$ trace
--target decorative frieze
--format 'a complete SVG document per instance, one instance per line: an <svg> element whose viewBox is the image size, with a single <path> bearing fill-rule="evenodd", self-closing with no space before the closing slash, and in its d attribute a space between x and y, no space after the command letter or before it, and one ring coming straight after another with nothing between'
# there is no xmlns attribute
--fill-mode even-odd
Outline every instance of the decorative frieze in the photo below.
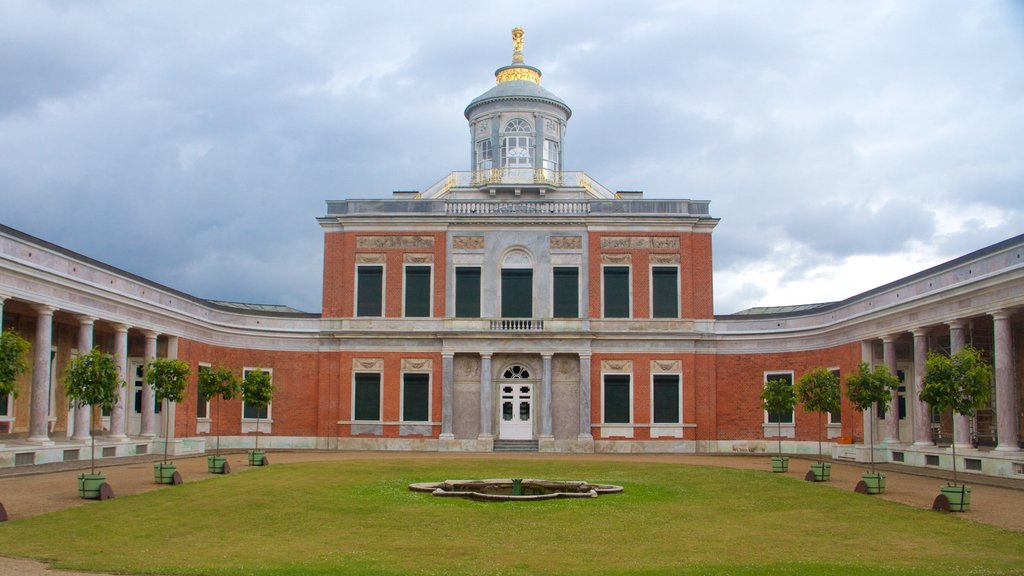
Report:
<svg viewBox="0 0 1024 576"><path fill-rule="evenodd" d="M578 236L552 236L550 239L550 248L558 250L577 250L582 249L582 237Z"/></svg>
<svg viewBox="0 0 1024 576"><path fill-rule="evenodd" d="M650 372L681 372L681 360L652 360L650 363Z"/></svg>
<svg viewBox="0 0 1024 576"><path fill-rule="evenodd" d="M429 264L434 262L434 258L433 254L408 253L403 255L403 262L407 264Z"/></svg>
<svg viewBox="0 0 1024 576"><path fill-rule="evenodd" d="M601 239L601 248L606 249L679 249L679 237L639 237L606 236Z"/></svg>
<svg viewBox="0 0 1024 576"><path fill-rule="evenodd" d="M428 371L432 370L432 359L403 359L401 362L401 371Z"/></svg>
<svg viewBox="0 0 1024 576"><path fill-rule="evenodd" d="M463 250L481 250L485 248L484 236L455 236L453 239L453 248Z"/></svg>
<svg viewBox="0 0 1024 576"><path fill-rule="evenodd" d="M384 264L386 261L386 257L384 254L372 253L356 253L356 264Z"/></svg>
<svg viewBox="0 0 1024 576"><path fill-rule="evenodd" d="M353 371L383 371L384 367L384 362L383 358L353 358Z"/></svg>
<svg viewBox="0 0 1024 576"><path fill-rule="evenodd" d="M679 254L649 254L649 260L651 264L680 264L680 258Z"/></svg>
<svg viewBox="0 0 1024 576"><path fill-rule="evenodd" d="M384 249L407 248L434 248L434 238L431 236L359 236L356 243L357 249Z"/></svg>
<svg viewBox="0 0 1024 576"><path fill-rule="evenodd" d="M601 254L601 264L631 264L632 258L632 254Z"/></svg>
<svg viewBox="0 0 1024 576"><path fill-rule="evenodd" d="M609 359L601 361L601 372L614 372L633 373L633 361L628 359Z"/></svg>

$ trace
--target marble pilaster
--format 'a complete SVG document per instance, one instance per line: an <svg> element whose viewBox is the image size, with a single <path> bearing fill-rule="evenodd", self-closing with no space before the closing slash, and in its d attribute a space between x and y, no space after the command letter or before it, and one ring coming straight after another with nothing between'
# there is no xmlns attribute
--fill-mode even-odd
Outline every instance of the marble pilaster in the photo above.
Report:
<svg viewBox="0 0 1024 576"><path fill-rule="evenodd" d="M480 353L480 423L479 438L484 439L493 438L493 387L491 379L491 373L492 369L491 365L492 357L492 353Z"/></svg>
<svg viewBox="0 0 1024 576"><path fill-rule="evenodd" d="M80 355L86 355L92 350L94 339L94 323L96 318L85 315L75 316L79 320L78 343L78 351ZM91 437L90 424L92 407L88 405L76 407L74 413L74 430L72 439L78 441L88 441Z"/></svg>
<svg viewBox="0 0 1024 576"><path fill-rule="evenodd" d="M118 392L119 396L117 404L111 409L110 426L110 434L112 438L122 439L126 438L126 422L125 417L128 398L128 389L126 383L128 379L128 334L129 326L122 324L117 324L113 326L115 330L114 349L115 360L118 366L119 376L121 383Z"/></svg>
<svg viewBox="0 0 1024 576"><path fill-rule="evenodd" d="M590 387L591 367L591 356L588 354L580 354L579 359L579 376L580 380L579 397L580 410L579 419L580 427L578 440L590 440L593 438L591 430L591 391Z"/></svg>
<svg viewBox="0 0 1024 576"><path fill-rule="evenodd" d="M913 389L907 394L912 398L911 402L913 409L913 445L918 446L930 446L934 445L931 434L931 410L927 403L921 400L919 395L922 388L926 366L928 346L926 329L916 329L912 331L914 344L913 351L914 368Z"/></svg>
<svg viewBox="0 0 1024 576"><path fill-rule="evenodd" d="M155 398L152 386L144 381L142 388L141 401L142 405L141 410L141 427L140 435L144 437L155 437L156 433L155 428L156 424L155 419ZM145 338L145 346L144 361L148 370L148 364L156 357L157 345L157 333L150 330L143 331Z"/></svg>
<svg viewBox="0 0 1024 576"><path fill-rule="evenodd" d="M30 403L29 442L50 443L48 432L48 425L51 352L53 315L55 308L44 305L38 305L33 307L37 313L35 333L32 350L34 360L33 364L32 383Z"/></svg>
<svg viewBox="0 0 1024 576"><path fill-rule="evenodd" d="M552 438L552 354L542 354L541 404L540 438Z"/></svg>
<svg viewBox="0 0 1024 576"><path fill-rule="evenodd" d="M995 402L997 413L997 452L1015 452L1020 450L1019 439L1020 416L1017 393L1015 388L1014 359L1011 324L1012 311L1002 310L991 314L994 321L995 374L996 394Z"/></svg>
<svg viewBox="0 0 1024 576"><path fill-rule="evenodd" d="M897 391L894 390L885 417L885 443L890 444L896 444L900 443L899 422L899 400ZM893 335L883 337L883 362L891 374L897 375L896 358L896 341L897 337Z"/></svg>
<svg viewBox="0 0 1024 576"><path fill-rule="evenodd" d="M453 426L454 378L454 355L451 353L442 353L442 418L440 439L445 440L449 440L454 439Z"/></svg>
<svg viewBox="0 0 1024 576"><path fill-rule="evenodd" d="M958 413L953 413L953 425L954 441L957 448L972 448L970 434L970 422L969 417ZM955 354L964 348L966 342L964 329L966 324L960 320L956 320L947 323L950 330L950 353Z"/></svg>

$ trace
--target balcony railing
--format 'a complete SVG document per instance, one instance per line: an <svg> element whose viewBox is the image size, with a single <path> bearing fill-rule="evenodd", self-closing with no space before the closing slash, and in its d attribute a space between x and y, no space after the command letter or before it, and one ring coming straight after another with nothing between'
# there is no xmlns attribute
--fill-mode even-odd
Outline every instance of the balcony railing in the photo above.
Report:
<svg viewBox="0 0 1024 576"><path fill-rule="evenodd" d="M490 320L490 331L544 331L544 320L540 319L506 319L494 319Z"/></svg>
<svg viewBox="0 0 1024 576"><path fill-rule="evenodd" d="M586 201L446 201L445 206L447 215L457 216L464 215L494 215L517 214L555 215L585 215L590 212L589 208L590 204Z"/></svg>

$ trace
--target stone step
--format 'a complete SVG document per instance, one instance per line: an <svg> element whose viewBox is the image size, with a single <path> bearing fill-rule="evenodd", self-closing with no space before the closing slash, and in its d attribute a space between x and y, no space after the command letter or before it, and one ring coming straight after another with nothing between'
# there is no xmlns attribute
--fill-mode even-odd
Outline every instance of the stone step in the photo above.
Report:
<svg viewBox="0 0 1024 576"><path fill-rule="evenodd" d="M538 440L506 440L496 439L493 444L493 452L539 452Z"/></svg>

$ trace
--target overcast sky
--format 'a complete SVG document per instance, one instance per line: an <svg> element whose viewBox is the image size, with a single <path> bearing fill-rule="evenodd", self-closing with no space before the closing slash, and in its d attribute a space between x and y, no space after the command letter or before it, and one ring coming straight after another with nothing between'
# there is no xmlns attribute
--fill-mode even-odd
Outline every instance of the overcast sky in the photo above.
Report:
<svg viewBox="0 0 1024 576"><path fill-rule="evenodd" d="M1015 1L651 2L518 1L511 3L341 2L56 2L1 0L0 5L0 223L203 298L289 305L308 311L321 310L322 232L314 218L325 214L327 199L389 197L392 190L423 190L453 170L469 170L469 134L463 111L470 100L494 85L493 70L511 62L511 27L525 27L525 62L544 71L542 84L573 107L565 144L566 170L584 170L611 190L643 190L646 197L707 199L720 222L714 234L716 313L730 313L752 306L823 302L845 298L1024 231L1024 3Z"/></svg>

